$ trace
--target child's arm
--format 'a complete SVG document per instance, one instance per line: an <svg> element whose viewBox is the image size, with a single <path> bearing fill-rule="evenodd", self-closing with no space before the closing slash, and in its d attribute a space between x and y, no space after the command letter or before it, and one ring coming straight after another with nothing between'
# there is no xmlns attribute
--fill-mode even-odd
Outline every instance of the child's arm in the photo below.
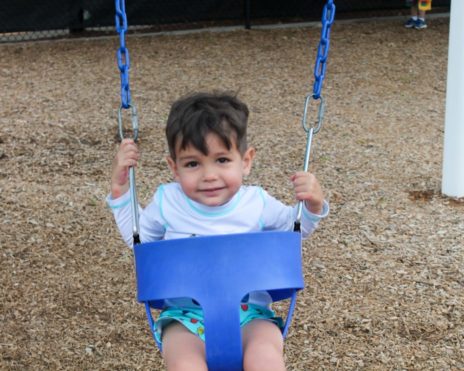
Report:
<svg viewBox="0 0 464 371"><path fill-rule="evenodd" d="M304 201L304 205L301 217L301 233L303 239L309 237L316 229L320 221L328 215L329 211L329 204L324 200L321 188L314 175L302 172L293 175L291 179L294 186L297 199ZM298 209L298 205L288 206L271 196L266 192L262 190L263 210L261 220L261 226L263 230L270 230L293 231Z"/></svg>
<svg viewBox="0 0 464 371"><path fill-rule="evenodd" d="M294 188L297 201L304 201L307 209L312 213L316 215L320 215L323 210L324 196L320 185L317 179L313 174L308 172L301 171L294 174L291 178Z"/></svg>
<svg viewBox="0 0 464 371"><path fill-rule="evenodd" d="M113 160L111 183L111 196L114 200L126 193L129 189L129 167L136 166L139 159L139 151L133 139L124 139L121 143L117 152Z"/></svg>
<svg viewBox="0 0 464 371"><path fill-rule="evenodd" d="M131 139L123 139L113 160L111 182L111 193L107 198L107 202L112 212L121 235L129 247L133 247L133 238L131 204L131 196L128 192L129 188L129 167L137 165L140 156L136 143ZM160 206L155 203L156 195L145 211L139 206L138 212L140 216L140 238L142 242L147 242L161 239L164 236L165 230L158 211Z"/></svg>

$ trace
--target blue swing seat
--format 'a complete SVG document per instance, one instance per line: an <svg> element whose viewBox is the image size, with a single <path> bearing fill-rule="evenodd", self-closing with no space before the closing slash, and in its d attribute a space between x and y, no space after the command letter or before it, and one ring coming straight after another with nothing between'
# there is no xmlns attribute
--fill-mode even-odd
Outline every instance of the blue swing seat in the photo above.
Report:
<svg viewBox="0 0 464 371"><path fill-rule="evenodd" d="M154 331L154 323L151 308L162 309L164 300L181 297L189 297L200 303L204 312L206 356L209 371L242 371L242 346L239 313L240 300L251 291L264 290L268 291L274 301L292 298L283 333L284 338L287 332L295 306L296 292L304 287L302 271L301 252L301 235L297 232L273 232L265 232L236 234L157 241L136 245L134 249L136 270L138 301L145 304L150 328Z"/></svg>

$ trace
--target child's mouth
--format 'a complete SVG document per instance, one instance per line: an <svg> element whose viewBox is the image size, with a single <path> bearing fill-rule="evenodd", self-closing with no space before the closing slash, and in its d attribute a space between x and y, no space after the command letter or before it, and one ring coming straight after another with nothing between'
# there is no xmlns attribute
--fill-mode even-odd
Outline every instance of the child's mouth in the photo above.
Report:
<svg viewBox="0 0 464 371"><path fill-rule="evenodd" d="M224 187L218 187L216 188L204 189L200 190L200 192L208 196L216 195L218 193L224 189Z"/></svg>

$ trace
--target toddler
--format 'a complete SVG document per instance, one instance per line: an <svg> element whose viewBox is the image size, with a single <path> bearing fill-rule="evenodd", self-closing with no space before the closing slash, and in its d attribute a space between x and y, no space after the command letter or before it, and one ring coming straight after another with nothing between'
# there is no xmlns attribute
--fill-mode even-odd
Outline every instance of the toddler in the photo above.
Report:
<svg viewBox="0 0 464 371"><path fill-rule="evenodd" d="M184 238L199 236L273 230L292 231L298 206L287 206L271 196L261 187L243 185L243 179L250 173L256 150L247 143L247 124L249 113L247 106L233 95L226 93L196 93L181 98L173 104L167 121L166 134L169 150L167 159L174 181L159 186L151 201L145 209L140 208L140 238L142 243L156 240ZM155 337L162 345L162 354L168 370L207 370L203 329L203 315L200 305L190 298L168 299L155 325ZM250 292L243 298L240 313L243 347L243 370L285 370L281 329L283 319L276 317L270 306L272 301L268 292ZM133 245L128 174L129 167L137 165L140 155L137 145L130 139L124 139L120 145L113 162L111 192L107 200L122 236L129 246ZM303 239L313 232L321 219L328 215L329 208L319 183L312 173L299 171L291 177L296 199L304 202L301 224Z"/></svg>

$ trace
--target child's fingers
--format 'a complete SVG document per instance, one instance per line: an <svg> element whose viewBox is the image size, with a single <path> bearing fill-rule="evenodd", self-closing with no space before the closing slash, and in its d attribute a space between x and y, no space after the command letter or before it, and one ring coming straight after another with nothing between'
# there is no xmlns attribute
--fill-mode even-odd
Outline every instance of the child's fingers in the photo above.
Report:
<svg viewBox="0 0 464 371"><path fill-rule="evenodd" d="M133 149L132 149L125 152L123 152L121 158L123 161L127 159L136 160L138 160L140 156L139 152L137 150Z"/></svg>
<svg viewBox="0 0 464 371"><path fill-rule="evenodd" d="M136 167L137 165L137 158L127 158L121 163L122 167Z"/></svg>
<svg viewBox="0 0 464 371"><path fill-rule="evenodd" d="M119 148L118 152L128 152L133 151L138 152L138 147L136 143L135 143L133 139L123 139L123 140L120 145Z"/></svg>
<svg viewBox="0 0 464 371"><path fill-rule="evenodd" d="M137 147L134 143L127 142L122 144L116 156L117 161L121 163L125 161L125 159L129 159L138 160L140 156L140 155L139 151Z"/></svg>
<svg viewBox="0 0 464 371"><path fill-rule="evenodd" d="M292 179L302 178L309 177L315 177L313 173L309 172L302 171L298 171L292 175Z"/></svg>
<svg viewBox="0 0 464 371"><path fill-rule="evenodd" d="M317 181L314 175L308 172L299 172L294 174L291 178L292 181L295 187L298 186L310 184Z"/></svg>
<svg viewBox="0 0 464 371"><path fill-rule="evenodd" d="M124 146L128 144L135 144L135 141L131 138L125 138L121 141L120 146Z"/></svg>
<svg viewBox="0 0 464 371"><path fill-rule="evenodd" d="M302 191L300 192L295 192L295 198L299 201L310 201L313 199L313 195L309 192L306 192Z"/></svg>
<svg viewBox="0 0 464 371"><path fill-rule="evenodd" d="M129 152L139 153L138 147L133 143L128 143L121 146L119 152L122 153L131 153Z"/></svg>
<svg viewBox="0 0 464 371"><path fill-rule="evenodd" d="M314 198L318 198L322 193L320 186L316 178L313 174L305 172L300 172L292 175L292 180L294 188L295 193L298 200L304 199L307 200Z"/></svg>

